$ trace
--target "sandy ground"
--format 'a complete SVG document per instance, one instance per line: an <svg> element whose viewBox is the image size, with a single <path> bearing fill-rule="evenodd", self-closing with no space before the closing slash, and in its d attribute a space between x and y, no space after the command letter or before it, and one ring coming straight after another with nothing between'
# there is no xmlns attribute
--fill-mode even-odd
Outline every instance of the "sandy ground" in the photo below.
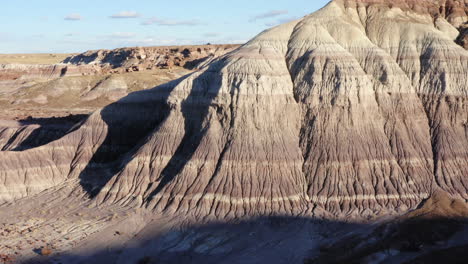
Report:
<svg viewBox="0 0 468 264"><path fill-rule="evenodd" d="M40 53L36 54L0 54L0 64L54 64L59 63L69 56L75 54L49 54L47 53L43 54Z"/></svg>
<svg viewBox="0 0 468 264"><path fill-rule="evenodd" d="M85 203L80 191L71 189L65 185L36 196L31 204L32 199L24 199L14 204L0 207L1 242L0 251L14 258L14 263L173 263L237 263L300 263L312 252L319 251L319 245L331 238L354 232L368 230L369 227L350 224L335 223L303 218L265 218L225 223L208 220L204 223L192 224L190 215L178 215L166 216L142 209L133 209L116 207L102 207L96 208L90 203ZM41 256L41 248L49 248L51 255Z"/></svg>
<svg viewBox="0 0 468 264"><path fill-rule="evenodd" d="M182 68L176 68L172 69L157 69L150 71L125 73L121 74L104 74L89 76L79 76L65 77L57 79L45 80L38 79L25 82L23 81L0 81L0 119L7 120L21 120L30 116L35 118L62 117L70 115L74 115L89 114L105 106L114 102L132 92L152 88L167 82L181 77L192 72Z"/></svg>
<svg viewBox="0 0 468 264"><path fill-rule="evenodd" d="M0 242L0 252L11 257L14 263L76 263L117 263L121 264L134 263L260 263L304 263L304 259L312 259L312 263L404 263L418 256L424 256L440 248L460 247L467 244L466 237L468 230L466 224L454 234L436 243L427 243L417 250L411 250L388 246L385 241L394 238L386 236L385 231L389 228L385 222L370 224L349 223L328 221L306 217L268 217L245 219L241 222L206 219L195 224L192 215L167 215L144 209L134 209L116 206L97 207L87 199L83 199L84 194L81 190L70 188L74 184L70 182L38 195L7 205L0 206ZM333 262L334 257L346 257L344 262ZM432 230L426 229L418 233L432 234ZM43 248L48 249L50 254L43 256ZM405 242L404 238L397 241ZM331 253L333 260L329 259Z"/></svg>

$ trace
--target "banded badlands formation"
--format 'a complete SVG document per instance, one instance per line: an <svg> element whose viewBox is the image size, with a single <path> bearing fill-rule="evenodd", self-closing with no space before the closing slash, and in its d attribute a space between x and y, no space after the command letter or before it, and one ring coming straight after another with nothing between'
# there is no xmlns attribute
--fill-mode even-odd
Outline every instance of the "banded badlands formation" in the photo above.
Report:
<svg viewBox="0 0 468 264"><path fill-rule="evenodd" d="M334 0L318 11L303 18L265 31L244 45L215 51L211 57L200 47L193 48L204 61L194 72L153 88L108 98L112 103L73 123L51 139L21 148L23 137L1 134L8 142L0 153L0 218L4 227L0 251L15 255L16 261L38 263L52 261L67 263L302 263L427 263L441 259L448 263L458 263L468 248L468 55L466 48L468 0ZM68 74L87 70L118 74L132 74L136 71L186 66L185 50L143 49L89 52L66 59L55 82L63 82ZM111 82L90 100L105 96L118 85ZM54 104L49 97L26 101L45 105ZM42 248L51 248L53 255L36 256ZM88 89L75 95L83 100L93 91Z"/></svg>
<svg viewBox="0 0 468 264"><path fill-rule="evenodd" d="M0 150L24 149L42 145L61 137L72 127L94 111L118 100L132 92L150 88L181 77L195 70L216 57L231 51L239 45L209 45L205 46L128 48L122 49L89 51L82 54L70 55L62 54L0 55ZM35 64L23 64L29 61Z"/></svg>

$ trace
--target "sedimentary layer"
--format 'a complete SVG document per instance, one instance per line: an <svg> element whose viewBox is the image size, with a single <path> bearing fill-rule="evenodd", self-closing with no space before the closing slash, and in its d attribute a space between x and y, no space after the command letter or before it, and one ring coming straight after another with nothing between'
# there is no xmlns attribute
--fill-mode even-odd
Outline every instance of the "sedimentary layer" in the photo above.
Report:
<svg viewBox="0 0 468 264"><path fill-rule="evenodd" d="M396 5L382 7L378 2L367 1L364 7L354 1L336 0L315 13L293 22L265 31L238 49L221 57L195 73L153 89L132 94L92 115L76 130L49 144L22 152L0 152L0 201L6 202L37 193L60 183L67 182L85 190L95 202L143 207L168 212L193 212L220 217L237 217L247 215L283 214L287 215L312 213L342 218L355 217L365 218L405 212L415 207L439 188L457 198L468 199L468 88L468 52L454 42L458 31L443 15L434 22L434 14Z"/></svg>
<svg viewBox="0 0 468 264"><path fill-rule="evenodd" d="M0 81L16 80L20 80L24 81L34 79L53 79L66 76L73 76L90 75L98 73L99 71L97 68L90 66L79 67L71 65L58 64L54 65L38 64L0 64Z"/></svg>

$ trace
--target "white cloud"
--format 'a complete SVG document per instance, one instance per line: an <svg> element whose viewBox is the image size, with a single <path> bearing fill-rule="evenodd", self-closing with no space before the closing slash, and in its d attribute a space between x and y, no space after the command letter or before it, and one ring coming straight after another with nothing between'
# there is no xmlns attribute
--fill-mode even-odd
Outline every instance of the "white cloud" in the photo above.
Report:
<svg viewBox="0 0 468 264"><path fill-rule="evenodd" d="M288 11L286 10L273 10L265 13L259 14L253 17L248 21L253 22L254 22L258 20L270 18L277 17L281 15L288 14Z"/></svg>
<svg viewBox="0 0 468 264"><path fill-rule="evenodd" d="M123 11L121 12L110 16L110 18L118 19L131 18L137 18L141 16L138 12L134 11Z"/></svg>
<svg viewBox="0 0 468 264"><path fill-rule="evenodd" d="M154 17L142 22L142 25L153 25L153 24L161 26L194 26L202 24L200 21L196 20L178 20L162 19Z"/></svg>
<svg viewBox="0 0 468 264"><path fill-rule="evenodd" d="M70 14L65 17L64 19L70 21L77 21L82 20L82 18L80 14L74 13L75 14Z"/></svg>

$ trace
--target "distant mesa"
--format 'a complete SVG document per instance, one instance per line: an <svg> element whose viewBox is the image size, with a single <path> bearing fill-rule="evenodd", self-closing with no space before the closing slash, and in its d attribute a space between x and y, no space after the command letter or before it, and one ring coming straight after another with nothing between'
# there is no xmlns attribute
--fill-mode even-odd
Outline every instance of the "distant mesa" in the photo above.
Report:
<svg viewBox="0 0 468 264"><path fill-rule="evenodd" d="M62 63L76 65L98 65L102 67L105 72L107 70L115 73L119 72L140 71L150 70L160 68L184 67L190 69L200 68L214 60L216 58L232 51L241 45L216 45L206 44L208 45L192 46L144 47L128 48L124 48L112 50L104 50L90 51L77 55L72 56L64 60Z"/></svg>

